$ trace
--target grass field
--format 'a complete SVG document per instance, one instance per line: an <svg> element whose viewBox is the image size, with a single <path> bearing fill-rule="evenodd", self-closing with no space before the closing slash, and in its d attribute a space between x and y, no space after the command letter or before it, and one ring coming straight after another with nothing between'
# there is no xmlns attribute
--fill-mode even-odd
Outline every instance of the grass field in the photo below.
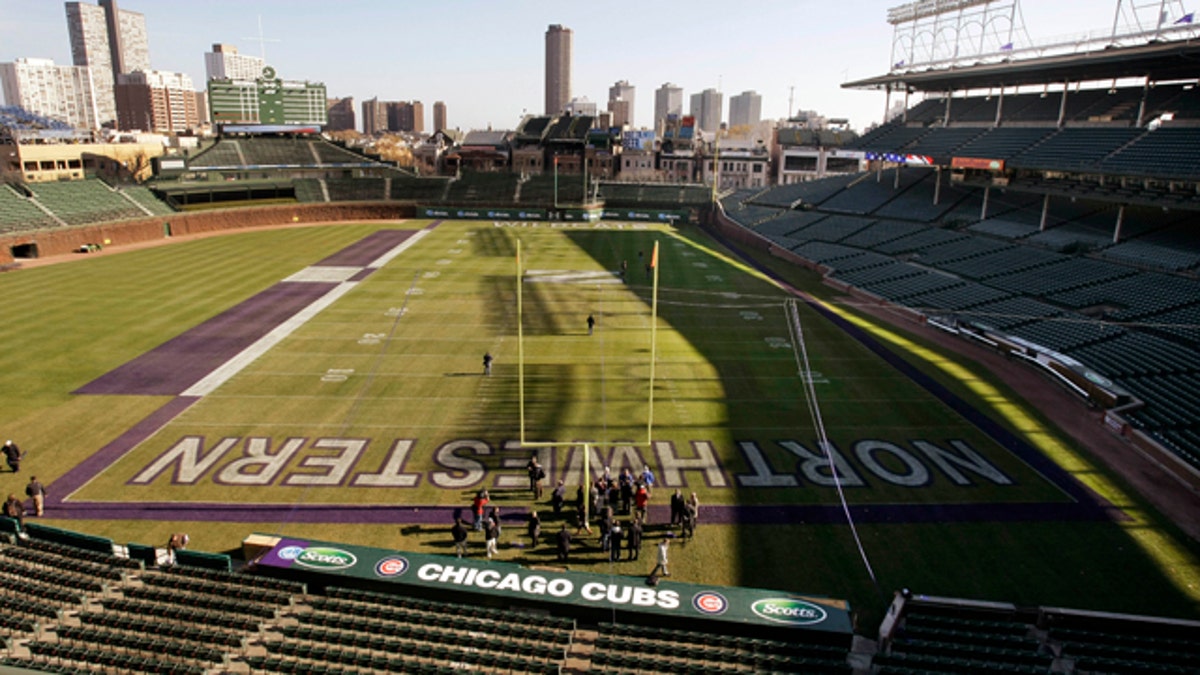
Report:
<svg viewBox="0 0 1200 675"><path fill-rule="evenodd" d="M651 466L659 479L653 503L664 506L673 488L697 493L702 506L699 536L676 552L672 575L681 580L775 588L845 598L874 622L892 589L907 586L926 593L1187 617L1200 616L1200 550L1088 458L981 373L835 305L800 308L800 323L826 431L879 585L871 582L850 535L807 407L784 305L790 295L695 230L621 226L556 228L445 221L209 393L193 396L71 393L147 353L380 230L424 228L427 220L400 225L346 225L253 232L184 242L0 275L7 321L0 328L0 433L30 450L21 477L0 473L0 490L20 492L31 470L51 485L53 524L126 541L161 544L171 531L187 530L196 549L233 550L248 532L259 531L431 552L449 552L450 513L485 486L508 517L500 556L523 563L552 561L551 549L523 547L522 517L533 505L523 467L531 451L520 446L515 248L522 242L525 355L526 440L560 444L538 450L552 481L580 482L583 441L593 443L592 469ZM657 240L662 249L652 446L647 443L652 286L643 266ZM172 410L157 432L93 467L83 462L165 407ZM900 353L934 384L920 384L855 339L831 316ZM602 562L598 552L572 566L621 574L645 574L652 562ZM937 384L978 412L965 415L935 394ZM985 428L990 422L1022 438L1019 448ZM491 378L480 374L484 351L497 357ZM816 289L800 271L786 271L798 287ZM587 314L598 318L595 335L587 336ZM175 355L182 370L192 357ZM627 260L626 279L614 272ZM221 341L208 335L199 348Z"/></svg>

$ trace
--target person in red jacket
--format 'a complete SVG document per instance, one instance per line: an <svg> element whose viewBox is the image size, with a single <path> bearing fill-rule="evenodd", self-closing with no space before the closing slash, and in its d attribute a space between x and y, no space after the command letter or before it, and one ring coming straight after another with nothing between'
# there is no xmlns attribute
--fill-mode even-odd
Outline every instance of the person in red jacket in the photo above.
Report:
<svg viewBox="0 0 1200 675"><path fill-rule="evenodd" d="M486 489L481 489L476 495L473 501L472 510L474 516L473 523L473 529L477 531L482 529L483 525L485 508L489 501L489 496Z"/></svg>
<svg viewBox="0 0 1200 675"><path fill-rule="evenodd" d="M634 497L635 515L642 524L647 524L647 508L650 494L645 484L639 482Z"/></svg>

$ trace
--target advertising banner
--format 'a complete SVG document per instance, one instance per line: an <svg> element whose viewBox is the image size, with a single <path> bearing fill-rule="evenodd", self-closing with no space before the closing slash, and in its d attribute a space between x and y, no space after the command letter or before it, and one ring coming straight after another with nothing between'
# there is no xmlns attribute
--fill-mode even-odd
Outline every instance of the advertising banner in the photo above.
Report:
<svg viewBox="0 0 1200 675"><path fill-rule="evenodd" d="M417 212L418 217L444 219L475 220L503 220L507 221L518 220L522 221L535 220L547 220L547 212L543 209L518 209L510 208L504 209L488 208L418 207Z"/></svg>
<svg viewBox="0 0 1200 675"><path fill-rule="evenodd" d="M953 157L951 161L951 168L976 169L998 171L1003 171L1005 166L1004 160L980 158L960 157Z"/></svg>
<svg viewBox="0 0 1200 675"><path fill-rule="evenodd" d="M671 616L683 620L713 620L767 626L852 634L849 606L845 601L751 588L710 586L662 580L654 587L647 586L642 578L566 571L533 570L513 563L420 554L310 540L283 538L257 561L259 565L323 575L451 591L480 593L514 600L610 610L617 609ZM335 585L338 580L330 578L322 581Z"/></svg>

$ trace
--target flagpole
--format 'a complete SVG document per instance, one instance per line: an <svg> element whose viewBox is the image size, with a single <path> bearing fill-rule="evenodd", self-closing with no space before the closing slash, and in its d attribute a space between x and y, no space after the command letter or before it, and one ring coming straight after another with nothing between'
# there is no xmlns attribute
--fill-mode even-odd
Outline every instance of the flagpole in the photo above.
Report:
<svg viewBox="0 0 1200 675"><path fill-rule="evenodd" d="M654 397L656 362L657 307L658 301L659 266L659 243L655 240L651 261L651 266L653 270L652 308L651 329L650 385L648 404L647 445L651 444L654 413Z"/></svg>

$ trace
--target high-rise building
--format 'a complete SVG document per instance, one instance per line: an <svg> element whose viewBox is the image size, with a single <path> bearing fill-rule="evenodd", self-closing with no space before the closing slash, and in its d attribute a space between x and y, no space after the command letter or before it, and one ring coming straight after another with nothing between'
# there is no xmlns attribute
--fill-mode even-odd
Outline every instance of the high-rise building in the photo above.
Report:
<svg viewBox="0 0 1200 675"><path fill-rule="evenodd" d="M423 102L415 100L408 104L406 116L401 119L406 123L400 130L416 133L423 133L425 128L424 120L425 118Z"/></svg>
<svg viewBox="0 0 1200 675"><path fill-rule="evenodd" d="M353 96L342 98L330 98L327 102L327 110L328 122L325 127L326 131L337 131L354 130L356 126L356 119Z"/></svg>
<svg viewBox="0 0 1200 675"><path fill-rule="evenodd" d="M747 126L756 125L761 119L761 108L762 104L761 95L751 90L730 98L729 115L729 126Z"/></svg>
<svg viewBox="0 0 1200 675"><path fill-rule="evenodd" d="M681 87L670 83L664 83L655 93L655 106L654 129L660 131L664 128L665 121L669 115L682 116L683 110L683 92Z"/></svg>
<svg viewBox="0 0 1200 675"><path fill-rule="evenodd" d="M695 118L697 128L707 133L715 134L719 130L722 119L723 95L715 89L709 88L700 93L694 94L690 97L689 114Z"/></svg>
<svg viewBox="0 0 1200 675"><path fill-rule="evenodd" d="M617 81L609 90L608 110L613 112L613 126L620 127L628 125L632 126L634 122L633 117L634 113L636 88L625 80ZM625 102L623 106L614 105L618 102Z"/></svg>
<svg viewBox="0 0 1200 675"><path fill-rule="evenodd" d="M614 100L609 100L608 111L611 117L611 127L623 128L631 126L632 112L632 106L631 102L619 98Z"/></svg>
<svg viewBox="0 0 1200 675"><path fill-rule="evenodd" d="M566 104L571 100L571 76L573 53L573 35L572 30L555 23L549 26L545 34L545 115L556 115L562 113Z"/></svg>
<svg viewBox="0 0 1200 675"><path fill-rule="evenodd" d="M433 106L433 125L431 131L435 133L443 130L447 128L447 115L446 106L443 101L436 101Z"/></svg>
<svg viewBox="0 0 1200 675"><path fill-rule="evenodd" d="M367 100L362 103L362 115L363 133L369 135L373 135L388 129L387 109L386 102L381 102L376 96L371 99Z"/></svg>
<svg viewBox="0 0 1200 675"><path fill-rule="evenodd" d="M144 14L117 9L116 0L100 0L100 6L68 1L65 5L73 62L77 66L90 67L100 124L115 124L116 116L115 88L118 75L150 68L148 41Z"/></svg>
<svg viewBox="0 0 1200 675"><path fill-rule="evenodd" d="M424 113L423 104L419 101L394 101L385 103L387 123L385 128L389 131L412 132L422 133L424 129Z"/></svg>
<svg viewBox="0 0 1200 675"><path fill-rule="evenodd" d="M205 53L206 80L221 79L252 81L260 77L266 64L263 58L239 53L235 46L224 44L213 44L212 51Z"/></svg>
<svg viewBox="0 0 1200 675"><path fill-rule="evenodd" d="M43 117L60 120L78 128L89 129L99 128L97 108L89 68L81 66L58 66L50 59L21 58L9 63L0 63L0 85L7 105L18 106Z"/></svg>
<svg viewBox="0 0 1200 675"><path fill-rule="evenodd" d="M136 72L119 75L115 90L118 129L150 131L162 133L178 133L196 129L201 123L200 113L196 104L195 92L191 78L187 74L152 70L141 70Z"/></svg>

